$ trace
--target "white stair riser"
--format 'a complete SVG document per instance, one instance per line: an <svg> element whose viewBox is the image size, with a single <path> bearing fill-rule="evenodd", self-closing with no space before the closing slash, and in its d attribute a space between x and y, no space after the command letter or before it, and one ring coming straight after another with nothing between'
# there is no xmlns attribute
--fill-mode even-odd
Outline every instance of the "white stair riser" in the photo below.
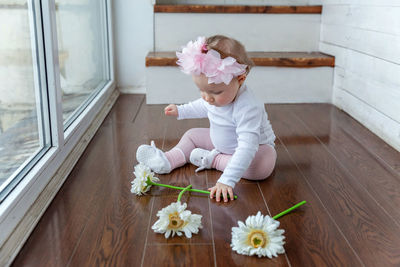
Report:
<svg viewBox="0 0 400 267"><path fill-rule="evenodd" d="M173 51L178 50L189 41L194 39L198 36L211 36L217 34L222 34L234 38L243 43L247 51L317 51L319 42L320 30L320 14L215 14L171 13L155 13L155 47L156 51Z"/></svg>
<svg viewBox="0 0 400 267"><path fill-rule="evenodd" d="M321 5L322 0L157 0L156 3L159 4L183 4L214 5Z"/></svg>
<svg viewBox="0 0 400 267"><path fill-rule="evenodd" d="M330 103L332 95L333 68L329 67L307 68L289 68L267 67L254 67L248 77L246 82L251 89L260 100L265 103ZM199 90L193 82L190 76L184 74L176 67L146 67L146 74L147 83L146 94L147 104L185 103L200 97Z"/></svg>

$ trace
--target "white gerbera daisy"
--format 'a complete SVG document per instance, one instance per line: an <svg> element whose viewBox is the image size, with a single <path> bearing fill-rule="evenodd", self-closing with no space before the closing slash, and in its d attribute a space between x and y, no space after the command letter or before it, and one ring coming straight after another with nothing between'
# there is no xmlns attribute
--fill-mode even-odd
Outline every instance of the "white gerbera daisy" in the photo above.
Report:
<svg viewBox="0 0 400 267"><path fill-rule="evenodd" d="M160 180L156 177L154 177L154 174L149 167L141 163L140 163L134 167L134 175L137 177L131 182L132 184L131 192L137 195L141 195L146 193L145 192L149 191L151 185L147 184L146 182L148 178L153 182L157 182Z"/></svg>
<svg viewBox="0 0 400 267"><path fill-rule="evenodd" d="M233 250L240 254L252 256L252 255L256 255L259 257L266 256L272 259L272 256L277 257L277 254L281 254L285 252L283 246L285 242L283 241L285 237L283 236L284 230L277 229L280 223L269 216L263 216L260 211L254 216L249 216L246 220L246 224L240 221L238 223L239 227L232 227L232 241L231 246Z"/></svg>
<svg viewBox="0 0 400 267"><path fill-rule="evenodd" d="M157 216L160 218L153 224L152 228L156 233L160 233L164 234L165 238L169 238L172 232L172 237L176 234L180 237L184 231L186 238L192 238L192 233L197 234L200 228L202 228L201 221L202 216L197 214L192 214L190 210L185 210L187 206L186 202L182 204L178 201L172 203L168 206L157 212Z"/></svg>

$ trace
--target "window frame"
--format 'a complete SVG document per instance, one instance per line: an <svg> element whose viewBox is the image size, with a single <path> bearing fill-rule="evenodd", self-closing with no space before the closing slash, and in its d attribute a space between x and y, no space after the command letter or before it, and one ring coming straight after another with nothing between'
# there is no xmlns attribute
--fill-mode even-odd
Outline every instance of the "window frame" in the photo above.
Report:
<svg viewBox="0 0 400 267"><path fill-rule="evenodd" d="M69 154L89 127L91 123L115 90L114 55L111 6L111 0L103 0L106 5L106 34L108 38L107 43L109 80L103 88L96 94L92 100L69 127L64 134L62 111L61 88L59 74L58 49L55 10L55 4L53 0L27 0L32 2L40 8L40 19L43 37L42 41L46 63L46 79L47 91L50 128L51 132L51 146L13 190L8 195L0 205L0 247L13 236L17 244L13 244L15 255L4 255L0 251L0 263L5 259L12 260L27 238L53 198L55 194L47 196L45 203L38 203L41 210L38 210L35 218L29 225L29 229L24 229L24 233L15 233L15 228L24 220L33 219L24 217L38 198L57 172ZM59 190L69 173L66 173L60 184L57 184L57 191Z"/></svg>
<svg viewBox="0 0 400 267"><path fill-rule="evenodd" d="M36 163L48 150L52 146L51 141L50 130L45 130L50 128L48 101L48 93L46 79L46 74L44 58L44 50L42 26L42 21L40 11L40 7L36 7L35 1L27 1L32 52L33 74L33 79L35 94L35 103L37 114L38 114L37 119L39 142L40 148L36 151L20 166L17 169L0 187L0 205L4 200L33 167Z"/></svg>

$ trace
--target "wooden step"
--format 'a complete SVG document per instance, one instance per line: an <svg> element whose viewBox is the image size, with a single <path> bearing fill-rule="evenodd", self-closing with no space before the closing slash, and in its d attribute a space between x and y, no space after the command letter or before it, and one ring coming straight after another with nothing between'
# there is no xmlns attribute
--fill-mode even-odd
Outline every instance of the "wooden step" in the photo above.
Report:
<svg viewBox="0 0 400 267"><path fill-rule="evenodd" d="M244 5L185 5L181 4L177 5L165 5L156 4L154 7L154 12L157 13L237 13L278 14L321 14L322 10L322 6L318 5L312 6L266 6Z"/></svg>
<svg viewBox="0 0 400 267"><path fill-rule="evenodd" d="M321 67L334 67L335 61L334 57L323 53L317 52L310 52L312 53L304 52L249 52L250 57L254 62L256 66L285 67L306 68ZM175 52L150 52L146 57L146 67L165 66L177 66L176 64L177 58Z"/></svg>

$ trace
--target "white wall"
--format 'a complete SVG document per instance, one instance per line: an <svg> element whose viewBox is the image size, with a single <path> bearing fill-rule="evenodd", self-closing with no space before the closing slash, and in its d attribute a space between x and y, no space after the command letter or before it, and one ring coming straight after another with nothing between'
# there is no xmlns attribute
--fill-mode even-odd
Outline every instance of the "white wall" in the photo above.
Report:
<svg viewBox="0 0 400 267"><path fill-rule="evenodd" d="M200 4L221 5L317 5L321 4L321 0L155 0L159 4Z"/></svg>
<svg viewBox="0 0 400 267"><path fill-rule="evenodd" d="M210 36L218 34L222 34L239 40L245 47L247 51L292 52L306 52L317 51L320 38L320 32L321 14L241 14L185 13L156 13L154 21L155 33L155 51L174 51L178 50L191 39L196 38L196 36Z"/></svg>
<svg viewBox="0 0 400 267"><path fill-rule="evenodd" d="M148 52L153 50L153 7L152 0L113 0L114 33L115 41L114 39L116 59L116 77L117 85L122 92L137 93L145 93L145 58Z"/></svg>
<svg viewBox="0 0 400 267"><path fill-rule="evenodd" d="M320 50L336 57L334 78L333 103L345 111L395 148L400 151L400 1L396 0L323 0L323 7L321 31Z"/></svg>

